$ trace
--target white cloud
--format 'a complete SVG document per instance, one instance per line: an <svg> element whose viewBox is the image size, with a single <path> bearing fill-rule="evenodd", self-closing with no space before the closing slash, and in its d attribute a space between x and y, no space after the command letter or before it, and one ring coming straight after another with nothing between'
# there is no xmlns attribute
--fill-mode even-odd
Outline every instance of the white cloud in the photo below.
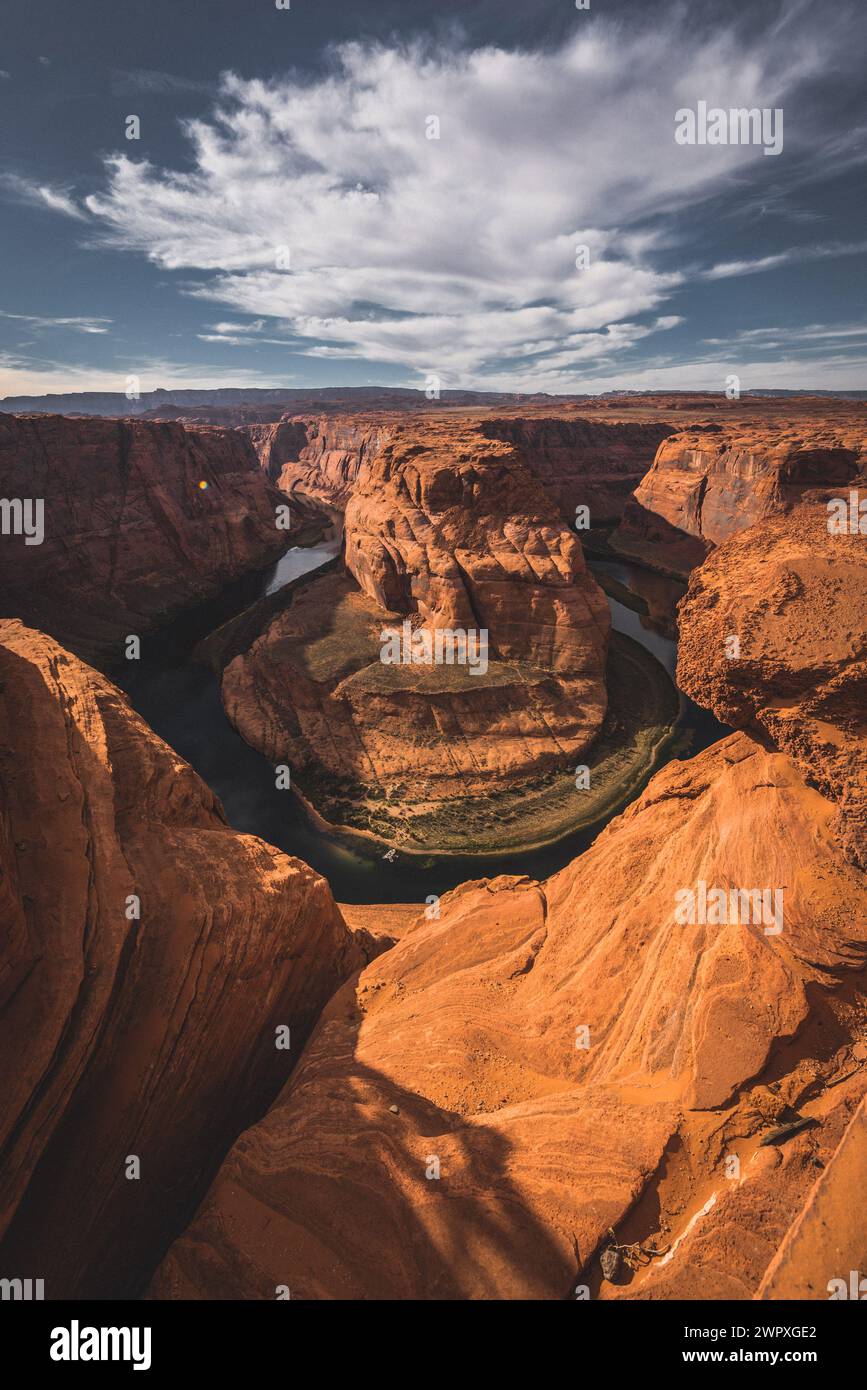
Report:
<svg viewBox="0 0 867 1390"><path fill-rule="evenodd" d="M138 69L134 70L116 69L111 72L111 83L113 95L123 95L134 93L141 93L151 95L169 96L188 93L205 92L211 89L212 84L200 80L181 77L160 70Z"/></svg>
<svg viewBox="0 0 867 1390"><path fill-rule="evenodd" d="M742 260L716 264L703 272L703 278L713 280L763 272L787 264L861 254L867 251L867 241L853 243L835 243L808 245L792 248L756 259Z"/></svg>
<svg viewBox="0 0 867 1390"><path fill-rule="evenodd" d="M55 187L11 173L2 173L0 177L0 188L4 188L17 200L46 208L77 220L86 220L87 213L77 204L67 190Z"/></svg>
<svg viewBox="0 0 867 1390"><path fill-rule="evenodd" d="M112 322L110 318L99 316L83 316L61 317L18 314L0 310L0 318L21 322L29 328L38 330L58 328L93 335L103 334L107 333Z"/></svg>
<svg viewBox="0 0 867 1390"><path fill-rule="evenodd" d="M210 119L186 123L193 156L190 171L168 171L119 155L110 160L108 188L85 199L108 243L142 253L160 267L205 272L194 294L264 320L308 356L397 364L416 373L436 372L446 385L491 385L506 374L512 387L575 374L591 359L600 364L671 322L660 310L685 277L652 264L678 214L763 159L759 146L684 147L674 142L674 112L699 98L724 106L776 106L834 61L832 39L818 32L807 45L798 27L740 40L729 34L695 38L678 14L640 34L597 24L554 52L443 51L350 44L337 51L330 73L310 81L223 79L220 102ZM206 340L239 340L252 329L232 323L215 325ZM575 269L576 246L589 246L590 268ZM440 140L425 138L430 116L440 119ZM279 247L291 250L291 270L278 269ZM711 274L746 273L729 264Z"/></svg>
<svg viewBox="0 0 867 1390"><path fill-rule="evenodd" d="M840 347L845 347L845 340L867 338L867 325L842 324L836 325L810 324L811 325L759 326L739 331L730 338L707 338L702 341L708 345L724 346L728 349L748 344L752 349L772 347L776 348L782 341L790 349L801 343L809 347L820 341L838 340Z"/></svg>

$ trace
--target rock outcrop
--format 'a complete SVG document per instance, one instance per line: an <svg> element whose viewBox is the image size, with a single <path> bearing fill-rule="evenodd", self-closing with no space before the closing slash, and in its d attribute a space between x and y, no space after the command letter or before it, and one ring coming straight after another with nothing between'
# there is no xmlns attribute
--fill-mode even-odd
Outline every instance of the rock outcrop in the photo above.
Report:
<svg viewBox="0 0 867 1390"><path fill-rule="evenodd" d="M867 1047L863 1042L842 1041L830 1064L819 1064L820 1048L814 1044L814 1056L768 1087L756 1086L744 1094L740 1104L710 1127L686 1133L684 1147L669 1155L661 1185L647 1197L674 1218L662 1233L662 1258L645 1261L632 1280L621 1285L602 1283L598 1297L634 1300L704 1300L767 1298L829 1299L829 1280L854 1266L842 1263L846 1255L867 1252L867 1228L853 1199L865 1164L855 1153L831 1201L810 1219L816 1192L847 1150L846 1132L865 1094ZM806 1124L774 1142L766 1142L780 1123L764 1131L765 1144L758 1143L757 1116L772 1122L775 1109L791 1120L796 1113ZM804 1231L814 1237L803 1245L793 1240L792 1217L798 1211L809 1224ZM619 1234L621 1242L643 1233L639 1209ZM780 1269L781 1256L791 1247L793 1259ZM840 1039L848 1035L826 1018Z"/></svg>
<svg viewBox="0 0 867 1390"><path fill-rule="evenodd" d="M112 684L44 635L5 620L0 625L0 895L4 926L0 947L0 1237L0 1265L5 1273L46 1279L46 1297L134 1297L171 1239L186 1222L213 1169L241 1128L263 1111L281 1087L322 1006L345 976L365 961L360 942L349 935L324 880L300 862L228 827L217 799L184 762L153 734ZM290 1050L276 1048L277 1028L291 1029Z"/></svg>
<svg viewBox="0 0 867 1390"><path fill-rule="evenodd" d="M717 545L760 520L792 508L805 491L822 486L847 486L867 461L867 431L851 423L848 428L824 422L805 423L799 430L737 425L715 425L676 434L660 443L653 465L637 489L611 542L620 554L677 576L686 576Z"/></svg>
<svg viewBox="0 0 867 1390"><path fill-rule="evenodd" d="M236 1143L187 1233L173 1247L150 1288L157 1298L273 1298L281 1285L295 1298L564 1298L580 1282L593 1283L593 1255L665 1170L667 1159L698 1126L719 1128L737 1106L735 1130L755 1148L804 1079L803 1055L796 1064L779 1047L806 1026L809 996L836 1001L835 986L867 962L863 874L838 859L832 828L835 807L807 784L787 757L737 733L687 763L671 763L585 853L547 883L511 878L468 884L441 899L439 919L420 922L332 999L280 1100ZM784 886L784 930L768 935L760 923L679 923L676 895L701 880L725 887ZM779 1086L741 1106L739 1096L778 1054ZM828 1032L804 1044L817 1049L813 1078L828 1066ZM860 1016L846 1004L833 1019L837 1034L850 1034ZM756 1288L765 1267L755 1252L746 1259L745 1287ZM659 1246L659 1206L641 1235ZM692 1173L693 1190L714 1175Z"/></svg>
<svg viewBox="0 0 867 1390"><path fill-rule="evenodd" d="M543 487L564 522L573 523L578 504L588 506L592 527L603 527L621 519L626 502L647 472L659 442L675 431L672 425L647 421L618 423L579 417L570 412L552 416L539 415L538 408L523 414L493 416L484 412L465 412L444 417L435 408L409 428L434 434L475 432L484 439L506 442ZM366 483L376 456L407 424L407 412L396 409L390 414L301 416L286 414L279 423L242 425L242 430L249 435L269 477L287 492L294 492L343 510L356 488Z"/></svg>
<svg viewBox="0 0 867 1390"><path fill-rule="evenodd" d="M487 629L491 653L504 660L521 660L564 676L601 683L610 617L604 597L586 568L580 546L514 449L496 441L488 443L475 431L433 426L423 431L400 429L393 441L381 447L363 484L355 490L346 513L346 565L364 591L386 609L415 614L429 628Z"/></svg>
<svg viewBox="0 0 867 1390"><path fill-rule="evenodd" d="M289 536L276 526L276 508L287 501L267 481L249 441L237 431L211 428L187 431L181 424L52 416L28 417L0 414L0 492L6 499L36 499L44 503L44 538L41 544L26 544L24 535L0 535L0 611L48 632L83 656L108 662L124 657L124 637L143 633L184 607L211 596L232 579L265 566L285 550Z"/></svg>
<svg viewBox="0 0 867 1390"><path fill-rule="evenodd" d="M285 464L297 462L308 443L308 428L305 421L289 417L276 423L253 424L242 428L238 431L248 436L255 450L261 466L272 483L277 484Z"/></svg>
<svg viewBox="0 0 867 1390"><path fill-rule="evenodd" d="M827 503L817 501L764 521L726 542L692 576L687 594L678 607L681 633L677 684L699 703L711 708L721 721L738 728L757 727L797 762L804 775L840 808L840 832L846 853L865 867L867 860L867 537L857 534L830 532Z"/></svg>

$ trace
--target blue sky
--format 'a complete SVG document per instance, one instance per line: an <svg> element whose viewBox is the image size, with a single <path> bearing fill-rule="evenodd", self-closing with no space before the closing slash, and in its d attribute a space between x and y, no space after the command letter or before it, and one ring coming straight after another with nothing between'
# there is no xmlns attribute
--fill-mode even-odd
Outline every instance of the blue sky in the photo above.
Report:
<svg viewBox="0 0 867 1390"><path fill-rule="evenodd" d="M5 17L1 66L0 395L88 389L120 390L134 373L145 391L160 386L391 384L517 390L722 389L730 372L750 387L865 388L865 325L867 86L863 81L867 6L845 2L658 4L594 0L586 12L567 0L470 4L300 0L279 11L272 0L146 0L120 5L42 0ZM783 109L783 150L769 157L759 145L680 146L674 139L676 110L712 106ZM140 140L125 138L130 115L140 121Z"/></svg>

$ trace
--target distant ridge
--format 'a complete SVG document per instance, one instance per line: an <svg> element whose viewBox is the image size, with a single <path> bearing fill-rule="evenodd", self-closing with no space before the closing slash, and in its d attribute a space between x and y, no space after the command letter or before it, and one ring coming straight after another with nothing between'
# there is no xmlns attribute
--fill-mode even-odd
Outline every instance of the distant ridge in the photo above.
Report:
<svg viewBox="0 0 867 1390"><path fill-rule="evenodd" d="M383 387L266 388L240 387L208 389L179 389L163 388L141 393L138 399L129 400L123 392L75 392L28 396L10 396L0 399L0 412L102 416L151 416L158 418L173 407L203 408L236 405L281 406L301 412L314 411L328 406L356 410L400 407L434 409L438 406L506 405L510 403L581 402L627 398L634 399L660 397L706 398L723 392L659 390L649 391L622 390L597 393L535 393L456 390L443 390L437 400L429 400L422 389ZM806 388L799 390L757 388L742 392L742 396L765 397L786 397L807 396L867 401L867 390L814 390Z"/></svg>
<svg viewBox="0 0 867 1390"><path fill-rule="evenodd" d="M422 389L382 387L277 388L156 389L131 400L122 392L80 392L1 398L0 411L8 413L37 413L115 416L140 416L172 406L202 407L241 404L279 405L302 410L308 408L317 409L324 405L342 405L357 409L402 406L468 405L566 399L542 393L481 392L443 389L438 400L430 401ZM576 395L567 399L587 399Z"/></svg>

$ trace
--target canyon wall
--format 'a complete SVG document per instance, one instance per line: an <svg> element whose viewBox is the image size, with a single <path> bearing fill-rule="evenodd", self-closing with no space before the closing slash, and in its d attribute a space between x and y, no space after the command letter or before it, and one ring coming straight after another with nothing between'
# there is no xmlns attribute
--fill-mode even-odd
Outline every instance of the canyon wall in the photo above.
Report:
<svg viewBox="0 0 867 1390"><path fill-rule="evenodd" d="M0 414L0 493L3 497L44 501L44 541L27 546L24 535L0 536L0 612L45 630L87 658L111 661L123 657L125 636L145 632L180 609L212 595L230 580L265 566L286 548L289 536L277 528L275 508L287 500L268 483L249 441L234 429L185 429L181 424L50 416L28 417Z"/></svg>
<svg viewBox="0 0 867 1390"><path fill-rule="evenodd" d="M364 933L350 937L323 878L255 837L232 832L215 797L184 762L154 735L114 686L47 636L5 620L0 625L0 888L4 925L0 946L0 1138L3 1156L0 1208L0 1263L5 1274L46 1279L46 1297L129 1297L187 1218L215 1166L241 1128L264 1110L282 1086L323 1004L347 975L364 962ZM276 1029L291 1028L291 1048L278 1050Z"/></svg>
<svg viewBox="0 0 867 1390"><path fill-rule="evenodd" d="M346 565L364 591L384 607L403 613L415 613L428 628L488 628L491 653L504 660L523 660L562 675L599 683L603 676L609 620L607 603L585 565L581 547L516 451L507 444L485 441L476 430L429 426L424 432L402 428L391 443L381 447L364 480L355 490L346 512Z"/></svg>
<svg viewBox="0 0 867 1390"><path fill-rule="evenodd" d="M370 464L384 442L390 438L396 426L394 416L286 417L278 423L246 428L261 463L272 480L285 492L298 494L320 504L343 511L357 483L365 478Z"/></svg>
<svg viewBox="0 0 867 1390"><path fill-rule="evenodd" d="M356 486L364 486L379 450L406 428L430 434L476 432L481 438L510 444L528 471L539 480L564 522L572 525L578 504L589 506L592 527L606 526L619 520L630 496L646 474L660 442L675 431L671 425L646 421L614 423L565 414L560 416L459 414L444 417L434 408L420 421L408 420L405 413L314 416L285 416L279 423L244 425L272 482L343 510Z"/></svg>
<svg viewBox="0 0 867 1390"><path fill-rule="evenodd" d="M679 605L680 639L677 684L733 727L758 727L797 762L805 776L840 808L840 835L846 853L867 868L867 538L859 534L831 534L826 503L818 501L768 519L727 541L692 576L687 594Z"/></svg>
<svg viewBox="0 0 867 1390"><path fill-rule="evenodd" d="M661 442L652 466L637 489L611 542L622 556L684 577L717 545L760 520L793 507L804 492L823 485L845 488L867 462L867 430L854 424L844 428L815 421L797 429L751 427L742 423L710 426L677 434Z"/></svg>
<svg viewBox="0 0 867 1390"><path fill-rule="evenodd" d="M506 417L481 421L479 428L486 437L510 442L544 487L567 521L574 524L577 505L587 505L593 529L620 521L629 498L644 477L660 443L676 429L666 423L609 423L587 418L551 417Z"/></svg>

